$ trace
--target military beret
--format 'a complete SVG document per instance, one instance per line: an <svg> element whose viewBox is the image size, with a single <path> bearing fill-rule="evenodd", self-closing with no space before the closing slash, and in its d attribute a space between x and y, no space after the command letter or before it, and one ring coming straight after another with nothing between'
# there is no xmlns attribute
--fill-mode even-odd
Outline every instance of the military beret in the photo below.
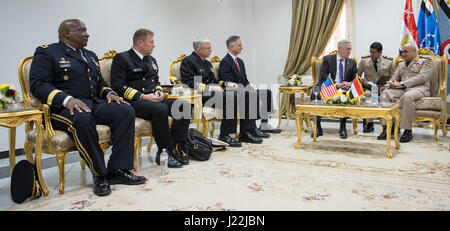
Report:
<svg viewBox="0 0 450 231"><path fill-rule="evenodd" d="M12 173L11 178L11 196L12 200L16 203L20 203L24 202L28 198L32 197L37 198L41 196L41 187L37 178L37 172L35 166L27 160L20 160L15 166Z"/></svg>

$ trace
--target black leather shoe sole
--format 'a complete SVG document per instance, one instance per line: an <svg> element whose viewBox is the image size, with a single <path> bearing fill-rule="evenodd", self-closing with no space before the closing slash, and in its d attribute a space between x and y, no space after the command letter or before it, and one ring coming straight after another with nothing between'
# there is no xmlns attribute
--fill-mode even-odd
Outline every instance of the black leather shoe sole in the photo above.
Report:
<svg viewBox="0 0 450 231"><path fill-rule="evenodd" d="M219 140L226 143L230 145L230 147L241 147L242 145L241 143L234 140L234 141L227 142L225 139L220 136L219 135L218 140Z"/></svg>
<svg viewBox="0 0 450 231"><path fill-rule="evenodd" d="M340 131L339 134L341 139L347 139L347 133L342 131Z"/></svg>
<svg viewBox="0 0 450 231"><path fill-rule="evenodd" d="M146 182L146 179L133 180L129 180L118 177L113 177L115 178L108 179L108 183L111 185L121 184L128 185L137 185L142 184Z"/></svg>
<svg viewBox="0 0 450 231"><path fill-rule="evenodd" d="M110 194L111 194L111 189L109 188L105 190L101 190L97 189L97 191L94 187L93 193L98 196L106 196Z"/></svg>
<svg viewBox="0 0 450 231"><path fill-rule="evenodd" d="M413 137L412 136L410 137L404 137L402 136L399 140L400 143L407 143L411 141Z"/></svg>
<svg viewBox="0 0 450 231"><path fill-rule="evenodd" d="M281 133L281 129L274 129L270 130L261 130L262 132L269 133Z"/></svg>
<svg viewBox="0 0 450 231"><path fill-rule="evenodd" d="M263 140L259 138L257 139L252 139L245 137L243 137L238 141L242 142L251 143L259 144L263 142Z"/></svg>

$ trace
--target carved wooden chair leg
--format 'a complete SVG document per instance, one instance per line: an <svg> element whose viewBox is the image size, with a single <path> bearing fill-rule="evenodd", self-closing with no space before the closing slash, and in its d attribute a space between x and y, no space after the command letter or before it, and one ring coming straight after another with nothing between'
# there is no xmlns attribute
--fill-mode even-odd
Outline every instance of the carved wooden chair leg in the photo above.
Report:
<svg viewBox="0 0 450 231"><path fill-rule="evenodd" d="M211 125L210 137L214 137L213 136L215 129L215 124L214 121Z"/></svg>
<svg viewBox="0 0 450 231"><path fill-rule="evenodd" d="M60 178L59 187L59 193L62 194L64 193L65 183L65 161L67 153L63 153L59 152L56 155L57 164L58 164Z"/></svg>
<svg viewBox="0 0 450 231"><path fill-rule="evenodd" d="M150 140L148 144L146 149L149 154L150 152L151 148L153 144L154 137L152 136L151 135Z"/></svg>

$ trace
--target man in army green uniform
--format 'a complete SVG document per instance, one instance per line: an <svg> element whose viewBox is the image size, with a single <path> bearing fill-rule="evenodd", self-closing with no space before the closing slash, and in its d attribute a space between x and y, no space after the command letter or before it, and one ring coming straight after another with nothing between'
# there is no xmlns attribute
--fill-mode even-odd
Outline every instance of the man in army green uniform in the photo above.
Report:
<svg viewBox="0 0 450 231"><path fill-rule="evenodd" d="M430 95L430 80L432 76L432 67L431 60L424 58L419 58L415 46L409 44L402 47L402 56L404 60L403 62L399 63L398 67L392 78L389 82L389 88L386 92L387 97L386 97L385 102L395 102L400 99L401 117L400 129L405 129L400 139L400 142L405 143L411 141L413 137L412 134L412 124L414 120L415 114L416 101L422 98ZM382 122L383 126L383 132L378 137L379 141L386 139L386 122L383 118Z"/></svg>
<svg viewBox="0 0 450 231"><path fill-rule="evenodd" d="M394 65L391 57L382 56L382 52L383 48L382 44L378 42L373 42L370 47L370 56L363 56L360 63L358 65L358 76L362 77L363 72L364 74L364 78L360 79L364 89L371 90L371 83L376 83L380 90L387 82L391 78L394 73ZM363 132L365 133L374 132L373 119L365 119Z"/></svg>

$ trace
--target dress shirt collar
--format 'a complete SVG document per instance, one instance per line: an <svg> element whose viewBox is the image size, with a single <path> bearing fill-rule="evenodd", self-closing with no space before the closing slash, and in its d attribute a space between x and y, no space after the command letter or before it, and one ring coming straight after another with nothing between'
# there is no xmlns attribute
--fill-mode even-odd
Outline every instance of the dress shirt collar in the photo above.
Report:
<svg viewBox="0 0 450 231"><path fill-rule="evenodd" d="M133 47L132 50L133 48L133 50L138 56L142 61L144 57L144 55L142 54Z"/></svg>
<svg viewBox="0 0 450 231"><path fill-rule="evenodd" d="M229 52L228 53L232 58L234 61L236 60L237 56L235 56Z"/></svg>

